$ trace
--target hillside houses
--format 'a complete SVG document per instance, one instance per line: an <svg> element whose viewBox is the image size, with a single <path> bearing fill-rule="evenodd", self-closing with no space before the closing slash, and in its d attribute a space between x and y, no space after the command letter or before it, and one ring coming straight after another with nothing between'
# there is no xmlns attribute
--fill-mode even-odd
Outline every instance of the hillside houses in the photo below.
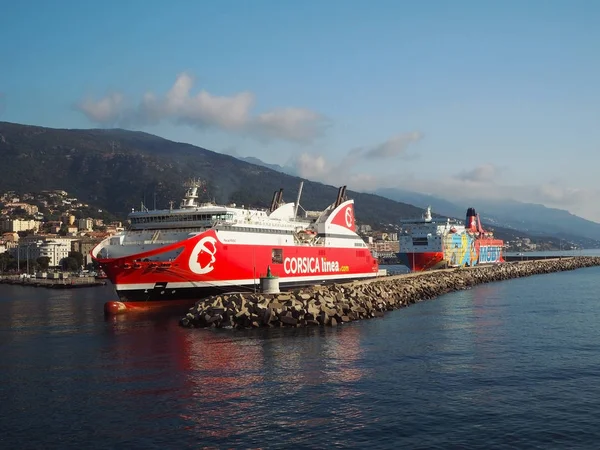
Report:
<svg viewBox="0 0 600 450"><path fill-rule="evenodd" d="M92 263L89 253L96 244L106 237L124 229L121 222L105 222L102 217L89 217L90 206L70 196L63 189L18 195L14 192L0 193L0 255L5 254L12 259L12 265L27 270L28 268L32 270L41 263L50 268L60 267L66 259L81 255L77 258L84 266ZM7 267L7 260L5 256L2 260ZM8 268L0 265L0 271Z"/></svg>

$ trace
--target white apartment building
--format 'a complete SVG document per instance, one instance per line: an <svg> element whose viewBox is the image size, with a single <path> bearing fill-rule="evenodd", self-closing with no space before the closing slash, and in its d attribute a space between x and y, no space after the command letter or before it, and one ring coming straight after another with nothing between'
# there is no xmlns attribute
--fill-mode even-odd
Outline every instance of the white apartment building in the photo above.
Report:
<svg viewBox="0 0 600 450"><path fill-rule="evenodd" d="M15 232L32 230L35 231L39 231L40 222L35 220L24 220L18 219L12 220L8 219L1 222L2 231Z"/></svg>
<svg viewBox="0 0 600 450"><path fill-rule="evenodd" d="M18 247L11 251L14 257L23 261L27 260L34 261L40 257L49 257L49 267L59 267L62 259L67 257L71 249L71 243L72 239L68 238L39 236L28 236L20 240Z"/></svg>
<svg viewBox="0 0 600 450"><path fill-rule="evenodd" d="M65 258L67 258L71 248L70 242L67 244L63 242L59 242L52 240L43 242L39 247L36 248L39 254L35 257L49 257L49 267L56 267L60 265L61 261Z"/></svg>

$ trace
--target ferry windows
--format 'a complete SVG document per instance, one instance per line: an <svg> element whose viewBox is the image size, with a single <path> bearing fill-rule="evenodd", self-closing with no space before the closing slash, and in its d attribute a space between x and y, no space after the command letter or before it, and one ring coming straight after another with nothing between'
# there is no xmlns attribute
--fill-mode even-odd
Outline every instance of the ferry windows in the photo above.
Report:
<svg viewBox="0 0 600 450"><path fill-rule="evenodd" d="M416 237L412 239L413 243L413 245L418 246L424 246L428 245L428 238L426 237Z"/></svg>
<svg viewBox="0 0 600 450"><path fill-rule="evenodd" d="M276 248L272 249L272 263L275 264L282 264L283 262L283 250L281 249L274 249Z"/></svg>

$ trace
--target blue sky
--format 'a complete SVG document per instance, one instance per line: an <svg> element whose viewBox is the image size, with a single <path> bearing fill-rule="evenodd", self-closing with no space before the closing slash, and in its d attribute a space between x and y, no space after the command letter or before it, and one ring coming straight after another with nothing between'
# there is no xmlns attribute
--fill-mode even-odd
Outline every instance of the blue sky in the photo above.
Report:
<svg viewBox="0 0 600 450"><path fill-rule="evenodd" d="M307 178L361 190L395 186L451 197L511 198L565 209L600 222L600 182L597 174L600 155L600 1L425 1L421 2L341 0L292 2L259 0L245 1L56 1L4 2L0 24L0 120L53 127L80 128L117 126L140 130L214 150L294 167Z"/></svg>

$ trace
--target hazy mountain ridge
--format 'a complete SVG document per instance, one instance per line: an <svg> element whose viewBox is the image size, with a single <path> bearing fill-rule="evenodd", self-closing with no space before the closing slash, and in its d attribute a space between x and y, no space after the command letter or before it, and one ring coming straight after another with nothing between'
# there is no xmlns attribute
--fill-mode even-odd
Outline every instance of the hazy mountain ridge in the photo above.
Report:
<svg viewBox="0 0 600 450"><path fill-rule="evenodd" d="M600 224L574 215L567 211L536 204L531 204L513 201L455 199L451 201L437 196L396 188L383 188L372 192L377 195L410 204L420 208L432 207L433 214L448 217L452 217L464 220L468 207L475 207L480 214L484 227L500 228L498 236L505 238L526 234L539 237L549 236L574 242L587 247L600 245ZM241 158L255 164L290 173L291 169L266 163L257 158L251 157Z"/></svg>
<svg viewBox="0 0 600 450"><path fill-rule="evenodd" d="M293 176L297 176L296 172L291 167L283 166L276 164L270 164L263 161L255 157L249 156L251 157L237 157L238 159L246 162L252 164L265 167L285 174Z"/></svg>
<svg viewBox="0 0 600 450"><path fill-rule="evenodd" d="M580 217L561 209L551 208L538 204L524 203L512 200L486 200L458 199L451 201L435 196L399 189L379 189L374 193L393 199L401 198L405 201L421 207L431 206L433 211L443 215L462 218L465 214L467 207L472 206L479 213L484 226L491 225L521 231L534 236L550 236L575 242L585 243L586 246L596 246L600 240L600 224Z"/></svg>

